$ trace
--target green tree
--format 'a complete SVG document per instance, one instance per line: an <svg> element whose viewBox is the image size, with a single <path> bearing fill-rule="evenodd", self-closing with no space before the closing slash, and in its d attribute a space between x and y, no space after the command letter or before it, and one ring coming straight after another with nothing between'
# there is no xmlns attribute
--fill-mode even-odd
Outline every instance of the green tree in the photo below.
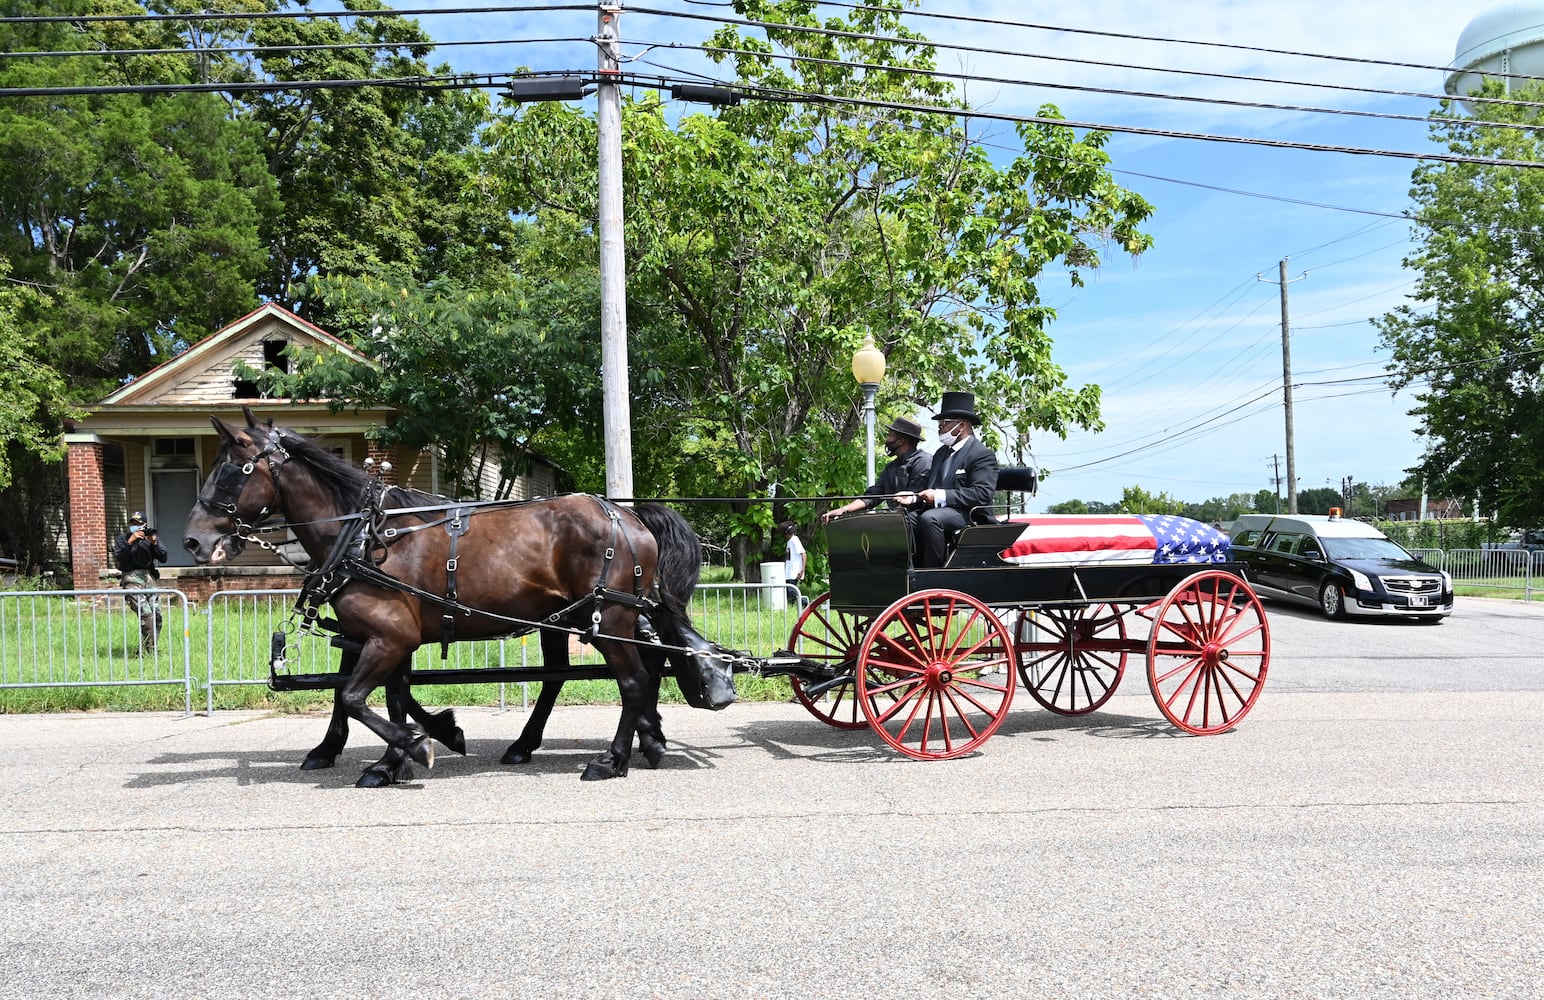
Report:
<svg viewBox="0 0 1544 1000"><path fill-rule="evenodd" d="M1298 512L1305 514L1327 515L1331 507L1345 508L1346 504L1341 490L1331 487L1321 487L1300 491L1298 495Z"/></svg>
<svg viewBox="0 0 1544 1000"><path fill-rule="evenodd" d="M1510 524L1544 524L1544 379L1539 358L1544 342L1544 170L1465 163L1423 162L1413 171L1410 216L1417 226L1417 247L1404 261L1417 276L1410 302L1377 319L1395 389L1413 388L1426 449L1421 463L1409 471L1426 479L1433 493L1481 498L1482 506ZM1519 103L1482 105L1472 119L1445 101L1432 137L1447 151L1473 156L1544 162L1544 111L1535 103L1544 99L1544 88L1536 85L1512 92ZM1503 96L1499 83L1484 89L1486 96Z"/></svg>
<svg viewBox="0 0 1544 1000"><path fill-rule="evenodd" d="M492 116L488 100L480 91L368 86L300 89L242 95L236 113L262 126L268 168L277 182L284 209L267 217L263 228L270 261L260 289L265 296L305 313L321 303L301 297L296 286L315 275L399 275L425 282L444 277L473 284L484 270L506 263L514 224L483 194L486 183L479 175L480 133ZM246 43L261 47L255 54L225 63L219 70L227 77L277 82L386 79L427 75L432 43L416 22L383 9L366 16L257 19L244 27ZM282 11L307 7L297 0L266 0L271 10ZM344 0L346 10L377 11L375 0Z"/></svg>
<svg viewBox="0 0 1544 1000"><path fill-rule="evenodd" d="M36 569L57 560L57 510L63 499L63 477L54 446L78 403L90 402L255 306L254 279L265 264L258 222L278 207L253 127L229 117L227 105L216 94L55 94L0 101L0 256L10 263L9 281L31 294L9 298L5 307L24 336L7 372L5 458L9 484L0 493L0 507L8 511L0 541ZM0 86L43 90L102 85L183 84L199 78L197 60L184 54L119 55L114 52L177 49L184 43L166 22L48 22L16 20L0 24ZM121 0L43 1L25 5L25 15L137 14L146 9ZM27 52L83 52L73 56L26 57Z"/></svg>
<svg viewBox="0 0 1544 1000"><path fill-rule="evenodd" d="M319 301L338 321L338 331L371 359L362 363L340 353L298 352L289 375L254 373L272 393L298 398L329 398L337 409L361 404L391 406L394 417L379 433L380 442L415 450L432 446L440 454L445 493L460 497L472 495L492 460L505 474L493 494L507 497L512 477L519 473L544 432L561 437L595 407L598 345L581 328L599 312L593 282L573 289L551 281L531 290L514 280L504 286L469 289L447 280L428 285L396 284L372 278L331 277L312 280L302 289L308 301Z"/></svg>
<svg viewBox="0 0 1544 1000"><path fill-rule="evenodd" d="M46 329L39 360L59 368L82 398L91 398L249 310L255 303L253 279L265 259L257 235L258 219L276 206L253 129L228 117L225 104L215 94L97 94L9 98L0 107L0 251L12 264L13 278L43 293L25 319ZM0 85L11 87L186 83L193 77L193 60L184 57L84 55L67 58L9 59L0 64ZM160 22L120 24L0 24L0 48L6 52L177 47L181 40ZM131 5L89 3L85 13L140 11ZM39 12L82 13L81 5L49 3Z"/></svg>
<svg viewBox="0 0 1544 1000"><path fill-rule="evenodd" d="M1183 514L1185 509L1184 503L1171 497L1165 492L1153 494L1139 486L1130 486L1123 490L1121 505L1123 511L1135 514Z"/></svg>
<svg viewBox="0 0 1544 1000"><path fill-rule="evenodd" d="M895 374L881 387L881 411L904 414L935 402L943 388L972 388L986 416L1002 424L1055 431L1098 426L1098 388L1070 386L1051 358L1051 309L1041 301L1037 281L1049 266L1065 266L1076 284L1107 247L1138 254L1150 243L1137 229L1152 207L1112 181L1104 136L1054 125L1026 125L1017 130L1025 152L1002 167L992 162L975 132L948 113L963 107L949 85L927 76L933 57L900 22L901 3L880 3L822 23L807 2L743 0L735 9L759 20L889 36L903 41L877 41L768 28L766 41L723 29L712 40L748 86L941 109L942 115L825 101L752 100L713 115L691 114L672 127L652 95L623 109L630 306L652 314L662 338L638 344L635 368L669 373L634 394L635 423L662 429L656 448L645 442L644 453L668 457L671 466L641 469L640 489L671 482L740 497L848 493L859 483L861 417L847 363L865 332L876 335ZM572 108L528 105L490 130L508 207L551 226L594 225L594 121ZM739 527L754 538L783 513L755 504ZM786 511L806 524L816 512L797 505Z"/></svg>

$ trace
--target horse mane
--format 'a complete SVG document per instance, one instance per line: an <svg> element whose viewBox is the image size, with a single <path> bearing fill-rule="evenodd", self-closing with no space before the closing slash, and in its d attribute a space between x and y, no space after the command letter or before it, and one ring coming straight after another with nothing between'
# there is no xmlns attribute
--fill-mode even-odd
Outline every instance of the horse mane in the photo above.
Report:
<svg viewBox="0 0 1544 1000"><path fill-rule="evenodd" d="M368 486L374 481L365 471L295 432L276 428L270 433L277 434L282 432L284 450L294 459L298 459L318 474L318 478L341 510L357 510ZM454 502L445 497L403 487L392 486L388 489L384 499L387 506L425 506Z"/></svg>

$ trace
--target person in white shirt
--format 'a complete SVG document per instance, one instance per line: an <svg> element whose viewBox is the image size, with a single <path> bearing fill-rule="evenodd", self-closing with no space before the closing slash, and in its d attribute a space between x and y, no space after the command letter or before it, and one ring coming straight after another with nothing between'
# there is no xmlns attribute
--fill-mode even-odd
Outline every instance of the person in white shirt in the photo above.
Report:
<svg viewBox="0 0 1544 1000"><path fill-rule="evenodd" d="M785 521L779 526L786 538L787 545L785 563L785 582L795 583L802 579L805 571L807 559L805 548L798 536L795 524L791 521Z"/></svg>

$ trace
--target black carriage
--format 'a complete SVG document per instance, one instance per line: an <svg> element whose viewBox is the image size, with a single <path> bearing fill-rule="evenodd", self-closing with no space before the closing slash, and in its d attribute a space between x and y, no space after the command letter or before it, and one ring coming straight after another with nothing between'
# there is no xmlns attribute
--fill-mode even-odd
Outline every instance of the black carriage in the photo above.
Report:
<svg viewBox="0 0 1544 1000"><path fill-rule="evenodd" d="M1184 732L1204 736L1234 727L1254 707L1267 673L1270 645L1267 617L1237 563L1108 561L1108 553L1086 551L1052 563L1017 565L1006 556L1031 523L1056 522L1051 514L1019 519L986 512L961 532L943 568L914 567L906 519L900 512L878 512L843 518L827 526L832 587L809 604L792 631L789 650L802 660L823 663L832 677L814 682L792 675L795 694L811 713L838 729L872 728L894 749L920 759L947 759L979 748L1002 724L1020 681L1037 704L1069 717L1095 711L1116 693L1131 655L1145 656L1149 688L1163 717Z"/></svg>

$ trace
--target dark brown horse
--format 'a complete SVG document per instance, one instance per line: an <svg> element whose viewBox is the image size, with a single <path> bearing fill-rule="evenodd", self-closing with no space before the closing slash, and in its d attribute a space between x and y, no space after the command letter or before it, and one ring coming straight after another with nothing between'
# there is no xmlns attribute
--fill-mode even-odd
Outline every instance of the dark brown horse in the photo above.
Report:
<svg viewBox="0 0 1544 1000"><path fill-rule="evenodd" d="M431 735L460 736L452 723L437 732L406 690L404 670L413 650L424 643L494 637L542 628L544 651L566 653L567 636L582 631L604 658L616 679L623 705L617 731L608 749L587 766L584 781L626 775L634 731L639 732L652 764L665 745L655 708L659 671L644 665L636 624L642 612L660 635L688 701L719 709L734 699L730 674L706 653L713 647L692 631L684 601L696 579L697 563L689 557L695 534L677 513L659 505L628 509L589 495L572 495L523 504L478 506L385 486L299 435L259 420L247 409L245 429L212 419L221 439L220 455L187 522L184 546L200 564L217 563L239 552L256 527L275 514L282 517L319 569L308 578L308 591L331 604L340 632L359 647L356 663L338 691L338 706L388 743L388 760L402 755L432 767ZM382 717L365 704L369 693L384 684L397 690L417 725ZM526 761L541 739L529 731L552 705L544 690L526 733L505 754L506 761Z"/></svg>

